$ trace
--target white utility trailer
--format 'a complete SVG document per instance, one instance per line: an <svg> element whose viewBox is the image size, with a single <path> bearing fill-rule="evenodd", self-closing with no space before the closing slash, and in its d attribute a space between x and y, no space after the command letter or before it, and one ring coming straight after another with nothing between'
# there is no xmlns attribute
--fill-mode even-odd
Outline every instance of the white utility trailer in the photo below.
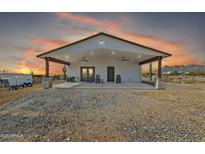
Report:
<svg viewBox="0 0 205 154"><path fill-rule="evenodd" d="M33 75L27 74L0 74L0 78L8 81L8 86L13 89L14 88L25 87L29 86L27 87L31 87L33 83L32 76Z"/></svg>

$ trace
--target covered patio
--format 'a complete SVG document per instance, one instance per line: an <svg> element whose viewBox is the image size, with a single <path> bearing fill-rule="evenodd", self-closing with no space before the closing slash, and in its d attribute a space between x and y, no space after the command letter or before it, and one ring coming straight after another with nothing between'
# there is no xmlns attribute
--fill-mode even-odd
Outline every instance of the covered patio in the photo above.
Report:
<svg viewBox="0 0 205 154"><path fill-rule="evenodd" d="M81 85L75 87L75 88L80 89L86 88L90 89L92 88L107 89L126 89L141 90L154 90L155 88L156 87L147 84L141 83L126 83L122 84L108 83L97 84L95 83L84 83L80 84Z"/></svg>
<svg viewBox="0 0 205 154"><path fill-rule="evenodd" d="M162 59L171 56L171 54L167 53L148 47L108 34L104 33L99 33L94 35L70 44L64 46L41 54L36 56L45 60L45 76L49 79L49 62L54 62L62 64L67 66L68 73L66 77L76 77L80 79L80 81L84 83L76 87L96 87L94 88L102 87L106 88L113 87L111 88L120 87L141 87L148 88L142 81L142 75L141 66L145 64L149 64L149 77L151 82L153 73L152 67L152 63L158 61L158 72L157 77L161 78ZM99 82L103 84L90 84L96 81L97 77L100 78ZM116 84L118 76L121 84Z"/></svg>

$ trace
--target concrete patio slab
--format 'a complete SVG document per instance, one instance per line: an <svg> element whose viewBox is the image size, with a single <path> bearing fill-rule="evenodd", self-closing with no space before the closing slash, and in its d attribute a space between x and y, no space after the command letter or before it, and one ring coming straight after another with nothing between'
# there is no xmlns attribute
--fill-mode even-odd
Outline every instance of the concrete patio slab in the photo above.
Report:
<svg viewBox="0 0 205 154"><path fill-rule="evenodd" d="M72 88L81 84L82 83L80 83L67 82L59 84L53 86L53 88L60 89L67 89Z"/></svg>
<svg viewBox="0 0 205 154"><path fill-rule="evenodd" d="M155 88L156 87L147 84L141 83L123 83L119 84L113 83L83 83L79 85L74 88L80 89L87 88L97 88L112 89L112 88L115 89L130 89L145 90L154 90Z"/></svg>

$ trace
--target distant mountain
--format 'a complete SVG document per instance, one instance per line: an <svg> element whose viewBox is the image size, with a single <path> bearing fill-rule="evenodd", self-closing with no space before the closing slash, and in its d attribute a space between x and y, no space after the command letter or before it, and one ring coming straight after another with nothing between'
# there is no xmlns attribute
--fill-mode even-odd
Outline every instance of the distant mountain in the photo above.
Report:
<svg viewBox="0 0 205 154"><path fill-rule="evenodd" d="M205 72L205 65L189 64L191 65L185 65L171 66L165 66L162 68L163 72L171 72L176 71L185 73L186 72Z"/></svg>

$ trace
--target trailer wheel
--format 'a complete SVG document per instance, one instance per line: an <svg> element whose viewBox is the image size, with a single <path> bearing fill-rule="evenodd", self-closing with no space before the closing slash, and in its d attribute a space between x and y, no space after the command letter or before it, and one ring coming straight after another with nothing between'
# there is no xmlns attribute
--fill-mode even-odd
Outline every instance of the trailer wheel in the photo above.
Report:
<svg viewBox="0 0 205 154"><path fill-rule="evenodd" d="M33 85L30 83L28 83L28 87L31 87Z"/></svg>
<svg viewBox="0 0 205 154"><path fill-rule="evenodd" d="M23 85L23 87L24 89L27 85L25 82Z"/></svg>

